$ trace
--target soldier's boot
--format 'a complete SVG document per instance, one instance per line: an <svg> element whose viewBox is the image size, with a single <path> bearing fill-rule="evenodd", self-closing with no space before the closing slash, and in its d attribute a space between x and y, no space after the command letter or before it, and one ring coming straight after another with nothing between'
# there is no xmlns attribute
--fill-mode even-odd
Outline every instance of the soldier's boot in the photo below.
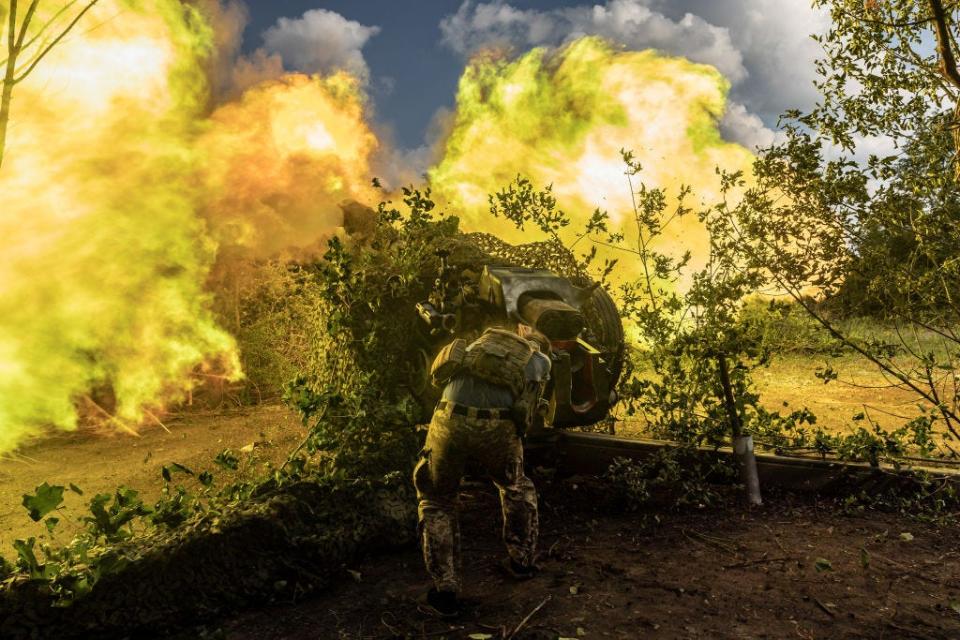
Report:
<svg viewBox="0 0 960 640"><path fill-rule="evenodd" d="M538 568L534 563L526 566L517 563L513 558L507 557L502 560L500 566L504 573L509 577L515 580L520 581L527 580L535 577Z"/></svg>
<svg viewBox="0 0 960 640"><path fill-rule="evenodd" d="M452 619L458 617L461 611L460 605L461 605L456 593L452 591L443 591L432 588L428 591L427 598L427 606L424 608L426 613L445 619Z"/></svg>

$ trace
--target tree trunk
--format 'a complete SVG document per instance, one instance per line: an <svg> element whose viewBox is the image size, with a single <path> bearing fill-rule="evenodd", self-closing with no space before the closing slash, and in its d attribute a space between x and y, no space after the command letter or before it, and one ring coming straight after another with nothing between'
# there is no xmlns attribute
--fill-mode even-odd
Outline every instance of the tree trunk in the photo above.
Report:
<svg viewBox="0 0 960 640"><path fill-rule="evenodd" d="M16 64L20 48L20 42L16 35L16 26L17 4L16 0L11 0L9 11L7 56L0 94L0 168L2 168L10 113L10 107L15 80Z"/></svg>
<svg viewBox="0 0 960 640"><path fill-rule="evenodd" d="M950 24L949 16L944 8L941 0L928 0L934 24L933 29L936 37L939 66L942 75L956 88L960 89L960 73L951 43ZM954 179L960 182L960 119L960 100L954 107L954 117L951 125L954 144Z"/></svg>
<svg viewBox="0 0 960 640"><path fill-rule="evenodd" d="M0 93L0 168L2 168L10 113L10 108L13 86L12 78L5 77L3 81L2 90Z"/></svg>
<svg viewBox="0 0 960 640"><path fill-rule="evenodd" d="M717 358L718 370L721 384L722 398L731 428L734 457L740 470L741 481L744 485L748 504L758 506L762 504L762 499L754 450L752 436L743 434L741 417L739 413L733 393L727 361L723 354L719 354Z"/></svg>

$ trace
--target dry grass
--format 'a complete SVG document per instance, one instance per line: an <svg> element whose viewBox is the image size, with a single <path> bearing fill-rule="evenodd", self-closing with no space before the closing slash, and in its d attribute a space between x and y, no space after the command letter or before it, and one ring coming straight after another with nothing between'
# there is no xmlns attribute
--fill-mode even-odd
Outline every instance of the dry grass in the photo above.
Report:
<svg viewBox="0 0 960 640"><path fill-rule="evenodd" d="M852 354L839 357L822 355L793 353L775 359L766 367L757 369L753 375L756 388L760 395L761 403L766 409L784 414L805 408L810 410L817 418L816 425L829 433L840 434L851 433L862 427L870 428L870 421L887 430L894 430L918 415L919 398L913 392L892 386L874 365L863 358ZM623 436L648 437L643 420L631 419L618 422L616 433ZM826 384L815 375L817 368L832 367L838 374L838 379ZM854 420L854 415L863 413L864 420Z"/></svg>
<svg viewBox="0 0 960 640"><path fill-rule="evenodd" d="M828 359L811 356L792 355L775 360L769 367L755 371L755 381L764 406L771 410L789 411L806 407L817 416L817 424L828 431L838 433L850 432L865 423L852 420L854 415L862 412L879 425L887 429L894 429L918 414L918 398L913 392L891 386L875 366L860 357L852 355ZM838 374L838 379L826 384L814 375L817 367L831 366Z"/></svg>

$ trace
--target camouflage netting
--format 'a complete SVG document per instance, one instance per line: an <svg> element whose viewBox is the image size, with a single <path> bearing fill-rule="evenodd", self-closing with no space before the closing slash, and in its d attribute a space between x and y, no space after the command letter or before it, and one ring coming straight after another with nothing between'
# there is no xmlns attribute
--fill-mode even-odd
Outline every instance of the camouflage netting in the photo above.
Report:
<svg viewBox="0 0 960 640"><path fill-rule="evenodd" d="M490 234L477 232L463 235L463 239L479 251L500 264L550 270L569 279L578 286L585 286L593 282L583 266L569 249L554 241L543 241L517 245L511 245Z"/></svg>

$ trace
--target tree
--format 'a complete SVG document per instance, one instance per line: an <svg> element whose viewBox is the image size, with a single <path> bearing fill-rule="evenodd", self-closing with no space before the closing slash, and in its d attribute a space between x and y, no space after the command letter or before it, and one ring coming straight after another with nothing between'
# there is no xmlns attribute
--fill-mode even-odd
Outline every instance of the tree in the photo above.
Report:
<svg viewBox="0 0 960 640"><path fill-rule="evenodd" d="M62 41L99 0L91 0L82 4L77 12L78 0L70 0L37 27L35 23L40 0L32 0L21 19L18 14L18 0L9 0L9 7L0 6L0 22L6 21L6 59L2 61L4 71L0 96L0 169L3 163L14 87L28 77L42 60Z"/></svg>
<svg viewBox="0 0 960 640"><path fill-rule="evenodd" d="M791 296L837 340L873 363L893 386L913 391L926 409L909 424L925 427L941 423L951 438L960 440L960 297L960 187L957 158L960 151L960 80L956 59L956 28L960 9L957 2L897 0L815 0L815 4L829 9L834 25L818 38L825 55L816 63L822 100L808 112L791 111L783 118L786 140L763 151L754 166L756 183L721 223L737 262ZM844 329L808 297L810 291L824 299L857 293L864 302L880 303L893 326L894 339L860 339ZM857 160L857 145L878 140L889 142L890 152ZM836 375L828 370L821 374L827 382ZM947 441L942 445L957 455Z"/></svg>

